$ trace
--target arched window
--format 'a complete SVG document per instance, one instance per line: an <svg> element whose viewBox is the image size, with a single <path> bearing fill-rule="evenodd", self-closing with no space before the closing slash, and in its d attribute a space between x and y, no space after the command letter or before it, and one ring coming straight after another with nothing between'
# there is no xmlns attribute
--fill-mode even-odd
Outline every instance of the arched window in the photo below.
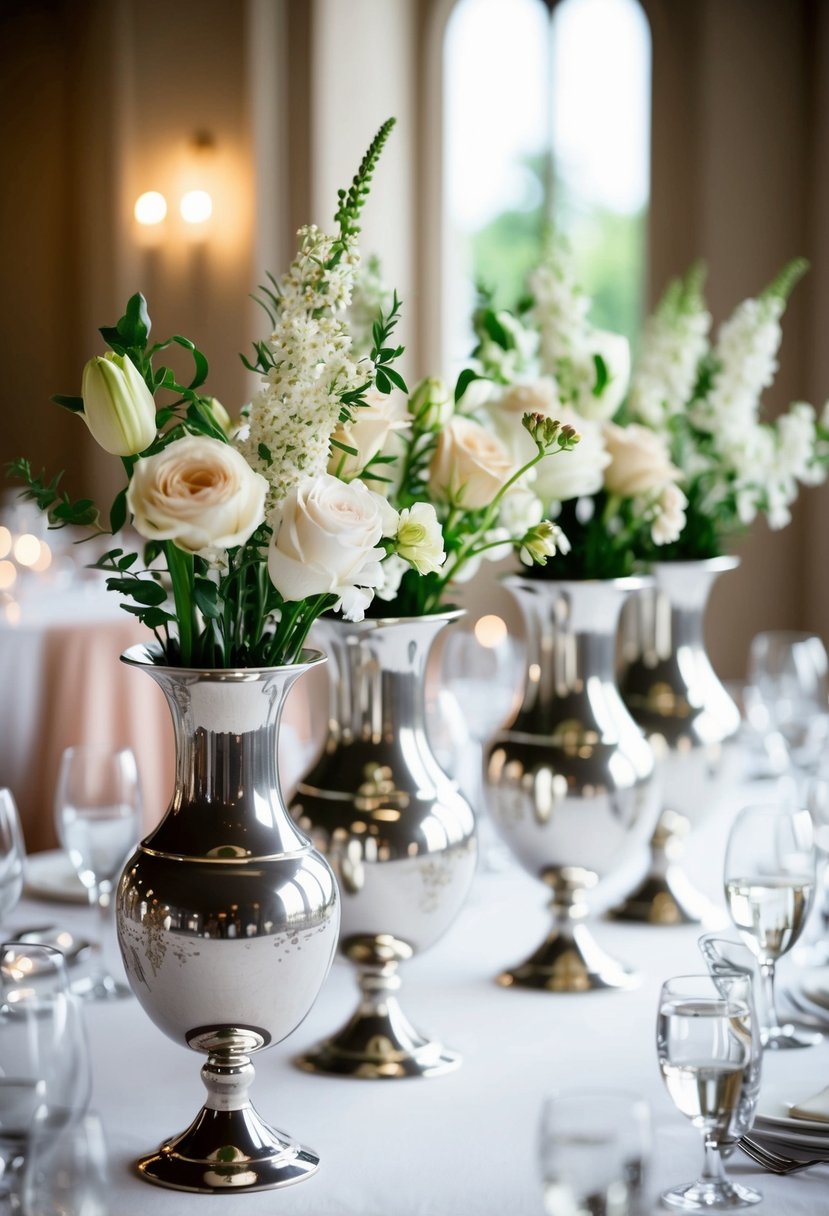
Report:
<svg viewBox="0 0 829 1216"><path fill-rule="evenodd" d="M470 353L469 321L478 282L494 291L497 305L514 306L523 294L526 273L539 259L545 226L550 222L572 245L581 283L594 300L593 323L635 337L643 313L649 176L650 94L650 30L637 0L457 0L446 27L443 66L445 117L444 162L444 362L452 370Z"/></svg>

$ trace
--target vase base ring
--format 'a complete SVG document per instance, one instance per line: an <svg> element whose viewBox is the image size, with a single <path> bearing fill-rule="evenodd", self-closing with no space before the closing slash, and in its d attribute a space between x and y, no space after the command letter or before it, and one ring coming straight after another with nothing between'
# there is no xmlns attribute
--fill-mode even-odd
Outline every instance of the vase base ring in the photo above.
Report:
<svg viewBox="0 0 829 1216"><path fill-rule="evenodd" d="M631 989L639 984L639 974L602 951L585 925L574 925L570 931L554 930L537 951L524 962L500 974L497 978L498 985L508 988L513 987L560 993L577 993L610 989Z"/></svg>
<svg viewBox="0 0 829 1216"><path fill-rule="evenodd" d="M389 997L383 1011L360 1009L342 1030L296 1059L298 1067L312 1073L373 1080L385 1080L439 1076L459 1068L462 1055L420 1035L406 1018L394 997Z"/></svg>
<svg viewBox="0 0 829 1216"><path fill-rule="evenodd" d="M138 1159L135 1164L138 1174L147 1181L166 1188L196 1193L215 1194L275 1189L298 1182L315 1172L319 1165L319 1155L264 1122L249 1104L241 1110L219 1111L204 1107L190 1127L180 1135L164 1143L157 1151Z"/></svg>
<svg viewBox="0 0 829 1216"><path fill-rule="evenodd" d="M726 920L705 897L695 889L683 871L677 865L672 865L662 874L648 874L640 885L617 906L607 913L608 919L661 926L700 924L712 929L722 927Z"/></svg>

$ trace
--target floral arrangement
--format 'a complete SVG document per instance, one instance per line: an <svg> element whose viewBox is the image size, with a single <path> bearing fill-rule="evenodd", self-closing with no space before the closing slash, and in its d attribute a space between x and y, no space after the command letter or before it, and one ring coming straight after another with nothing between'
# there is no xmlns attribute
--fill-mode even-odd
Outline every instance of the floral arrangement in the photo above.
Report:
<svg viewBox="0 0 829 1216"><path fill-rule="evenodd" d="M532 488L546 516L556 522L569 542L567 578L611 578L629 575L654 546L667 546L678 538L685 522L686 497L680 485L681 469L672 462L667 439L639 424L625 422L624 405L630 378L630 350L626 337L592 327L588 317L590 301L577 283L568 247L561 239L549 239L542 263L530 274L528 295L515 313L494 310L484 294L473 320L478 342L472 355L480 377L478 415L517 458L526 453L526 439L515 422L526 409L573 427L582 436L577 451L565 462L544 462L535 472ZM536 573L560 577L555 563Z"/></svg>
<svg viewBox="0 0 829 1216"><path fill-rule="evenodd" d="M631 381L629 408L631 416L667 444L677 466L682 470L682 486L687 498L687 526L661 556L673 559L707 558L720 555L762 513L773 530L787 525L800 485L814 485L824 480L829 452L829 405L818 420L812 405L798 401L772 423L761 420L761 393L773 382L782 335L781 321L789 294L808 266L801 258L789 263L759 297L743 301L720 327L715 342L709 336L711 320L703 298L704 270L699 264L671 284L644 329L639 359Z"/></svg>
<svg viewBox="0 0 829 1216"><path fill-rule="evenodd" d="M261 387L235 427L222 405L204 391L209 366L204 355L183 336L150 343L151 322L143 295L134 294L117 325L100 331L110 350L86 363L80 396L53 399L82 418L101 447L122 460L127 482L112 504L106 528L92 500L72 501L55 478L35 473L25 458L8 466L53 526L82 525L95 534L118 534L128 521L145 542L143 554L114 547L93 564L108 573L107 587L123 597L123 607L155 633L161 663L212 668L274 666L297 661L314 620L329 610L360 621L377 593L416 613L435 611L449 582L490 545L501 503L527 471L552 453L576 446L576 432L550 419L525 419L532 452L520 469L493 455L494 443L469 420L444 422L443 408L415 396L413 414L405 408L406 383L393 364L404 351L391 340L401 309L395 294L390 300L360 285L359 218L379 156L395 121L391 118L377 132L348 190L340 190L333 236L311 226L300 229L296 257L281 279L270 277L260 299L273 327L244 364L261 375ZM557 528L540 524L518 530L514 539L534 561L556 551ZM155 366L156 355L176 343L193 357L193 379L183 385L169 366Z"/></svg>

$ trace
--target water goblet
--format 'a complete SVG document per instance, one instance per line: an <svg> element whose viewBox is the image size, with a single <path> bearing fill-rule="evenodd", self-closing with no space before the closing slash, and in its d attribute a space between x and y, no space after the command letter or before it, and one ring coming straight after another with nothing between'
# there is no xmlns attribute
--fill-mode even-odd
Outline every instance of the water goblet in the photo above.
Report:
<svg viewBox="0 0 829 1216"><path fill-rule="evenodd" d="M816 857L812 819L807 810L773 804L745 807L738 815L730 831L726 851L724 874L725 893L730 915L742 938L757 958L763 995L764 1017L762 1040L765 1048L775 1050L810 1046L820 1041L821 1036L796 1029L791 1023L780 1025L775 1005L774 984L776 961L792 947L802 932L811 908L816 879Z"/></svg>
<svg viewBox="0 0 829 1216"><path fill-rule="evenodd" d="M128 986L113 976L110 968L120 969L113 952L115 938L113 896L118 876L140 833L141 801L136 758L129 748L113 750L103 746L88 745L67 748L62 755L55 797L55 818L59 838L100 917L102 966L76 989L85 999L108 999L130 995Z"/></svg>
<svg viewBox="0 0 829 1216"><path fill-rule="evenodd" d="M18 903L22 892L24 878L25 850L23 835L16 804L11 791L3 787L0 791L0 925L5 924L6 918Z"/></svg>
<svg viewBox="0 0 829 1216"><path fill-rule="evenodd" d="M86 1108L90 1087L89 1056L80 1008L69 987L63 953L51 947L19 942L7 942L0 945L0 1170L0 1192L7 1200L18 1197L18 1183L32 1140L73 1124Z"/></svg>
<svg viewBox="0 0 829 1216"><path fill-rule="evenodd" d="M661 1198L664 1205L683 1211L735 1209L760 1202L762 1195L753 1189L733 1182L726 1175L722 1150L732 1147L751 1118L759 1084L759 1053L756 1047L757 1028L745 976L733 976L733 985L725 974L679 976L665 981L660 992L657 1021L657 1055L663 1081L675 1106L703 1134L704 1164L699 1179L664 1191Z"/></svg>
<svg viewBox="0 0 829 1216"><path fill-rule="evenodd" d="M96 1113L87 1113L61 1129L57 1135L49 1134L32 1136L21 1187L23 1212L28 1216L59 1216L68 1212L73 1216L108 1216L108 1168L106 1142L100 1118Z"/></svg>
<svg viewBox="0 0 829 1216"><path fill-rule="evenodd" d="M816 768L829 740L829 661L823 642L815 634L793 631L766 631L755 636L750 647L748 678L744 691L746 712L749 722L767 742L769 754L782 742L791 772L797 782Z"/></svg>
<svg viewBox="0 0 829 1216"><path fill-rule="evenodd" d="M586 1216L600 1212L612 1216L638 1216L644 1209L644 1193L651 1142L650 1115L647 1103L638 1096L620 1091L595 1089L564 1091L548 1098L544 1103L539 1130L539 1155L544 1197L544 1209L551 1216Z"/></svg>

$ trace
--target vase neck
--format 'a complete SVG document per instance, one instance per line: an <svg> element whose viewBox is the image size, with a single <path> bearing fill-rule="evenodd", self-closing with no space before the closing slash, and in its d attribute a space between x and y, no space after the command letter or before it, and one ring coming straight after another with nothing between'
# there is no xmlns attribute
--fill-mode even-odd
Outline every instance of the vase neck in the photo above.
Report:
<svg viewBox="0 0 829 1216"><path fill-rule="evenodd" d="M288 691L307 665L291 668L229 673L201 673L154 667L146 668L163 690L173 717L176 757L175 790L166 817L145 843L155 851L230 861L235 858L265 857L299 850L307 846L307 839L295 826L284 805L279 779L277 747L279 725Z"/></svg>
<svg viewBox="0 0 829 1216"><path fill-rule="evenodd" d="M660 563L654 567L654 587L636 598L635 613L637 618L636 631L639 646L649 662L666 659L685 646L699 652L705 650L704 635L705 610L713 587L720 574L734 567L722 563L728 559L720 559L715 562Z"/></svg>
<svg viewBox="0 0 829 1216"><path fill-rule="evenodd" d="M377 743L395 737L400 723L417 734L425 728L425 679L428 656L435 636L447 623L446 617L428 617L367 621L353 625L339 620L324 622L324 646L333 659L330 684L329 744L349 744L358 741Z"/></svg>

